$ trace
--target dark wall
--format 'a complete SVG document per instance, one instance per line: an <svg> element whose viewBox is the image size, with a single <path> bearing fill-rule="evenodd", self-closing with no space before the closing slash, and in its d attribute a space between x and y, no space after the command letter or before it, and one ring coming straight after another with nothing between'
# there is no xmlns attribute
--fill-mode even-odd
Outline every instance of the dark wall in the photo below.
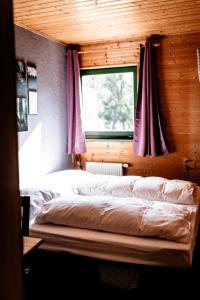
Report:
<svg viewBox="0 0 200 300"><path fill-rule="evenodd" d="M38 109L38 115L28 115L28 131L20 132L18 134L19 160L20 178L21 183L25 185L39 176L47 173L68 168L70 165L70 159L66 152L67 134L66 87L66 73L65 46L55 42L17 26L16 25L15 31L16 59L36 64L37 72Z"/></svg>
<svg viewBox="0 0 200 300"><path fill-rule="evenodd" d="M0 88L1 93L0 126L0 163L1 169L0 192L0 239L1 243L0 248L0 299L9 300L23 300L22 293L22 244L20 232L20 207L18 183L18 170L17 147L16 120L15 78L14 49L13 17L12 10L12 1L10 0L5 1L0 1L0 49L1 65Z"/></svg>

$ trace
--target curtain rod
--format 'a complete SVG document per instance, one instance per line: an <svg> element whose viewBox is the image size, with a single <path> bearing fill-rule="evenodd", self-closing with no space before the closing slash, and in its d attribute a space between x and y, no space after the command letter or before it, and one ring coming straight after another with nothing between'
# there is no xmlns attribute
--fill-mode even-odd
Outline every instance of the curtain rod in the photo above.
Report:
<svg viewBox="0 0 200 300"><path fill-rule="evenodd" d="M123 48L118 48L104 49L94 50L78 51L78 54L82 54L97 53L109 51L118 51L131 50L133 49L130 47L125 47ZM155 42L151 44L155 47L159 47L160 45L160 43L157 43ZM140 45L143 47L145 47L145 45L143 44L140 44L137 46L132 48L137 48L139 49L140 47ZM66 53L67 55L67 50Z"/></svg>
<svg viewBox="0 0 200 300"><path fill-rule="evenodd" d="M124 49L120 48L105 49L94 50L82 51L78 51L78 54L93 53L103 52L110 51L110 50L113 51L127 50L131 50L131 48L129 47L125 47L127 48L122 48ZM138 47L139 49L139 46Z"/></svg>
<svg viewBox="0 0 200 300"><path fill-rule="evenodd" d="M137 63L131 63L133 64L129 63L126 63L124 64L108 65L98 66L80 67L81 70L84 70L95 69L93 70L98 69L110 68L121 67L128 67L137 66Z"/></svg>
<svg viewBox="0 0 200 300"><path fill-rule="evenodd" d="M104 49L94 50L82 51L78 51L78 54L82 54L97 53L109 51L121 51L128 50L132 50L132 48L130 47L126 47L124 48L120 48ZM161 45L158 43L153 43L152 45L155 47L159 47ZM138 48L139 50L140 45L139 45L136 47L133 48ZM141 43L142 47L146 47L144 46L146 45L142 44Z"/></svg>

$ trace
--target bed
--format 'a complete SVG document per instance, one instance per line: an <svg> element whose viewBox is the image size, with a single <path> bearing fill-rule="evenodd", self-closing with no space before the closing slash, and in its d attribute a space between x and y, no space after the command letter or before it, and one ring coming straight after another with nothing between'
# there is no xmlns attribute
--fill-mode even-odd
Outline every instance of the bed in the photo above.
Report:
<svg viewBox="0 0 200 300"><path fill-rule="evenodd" d="M62 251L99 259L143 265L169 267L192 267L193 255L196 242L199 220L199 202L200 198L199 187L192 182L180 180L170 180L159 177L125 176L96 175L80 170L67 170L50 174L46 176L33 186L21 189L21 194L31 196L31 204L30 235L44 240L40 247L45 250Z"/></svg>

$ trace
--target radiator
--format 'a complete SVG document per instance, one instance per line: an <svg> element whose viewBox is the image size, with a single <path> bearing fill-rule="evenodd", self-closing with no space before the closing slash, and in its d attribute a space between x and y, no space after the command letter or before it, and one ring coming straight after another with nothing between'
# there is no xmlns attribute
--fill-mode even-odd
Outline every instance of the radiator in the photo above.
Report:
<svg viewBox="0 0 200 300"><path fill-rule="evenodd" d="M94 174L102 174L111 175L122 176L123 174L123 164L121 163L112 163L94 162L86 162L86 171L88 171Z"/></svg>

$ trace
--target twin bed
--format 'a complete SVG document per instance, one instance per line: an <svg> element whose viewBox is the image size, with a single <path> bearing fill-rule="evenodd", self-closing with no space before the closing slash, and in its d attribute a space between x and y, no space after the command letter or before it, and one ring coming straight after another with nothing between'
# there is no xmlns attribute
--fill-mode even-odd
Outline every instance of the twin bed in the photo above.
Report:
<svg viewBox="0 0 200 300"><path fill-rule="evenodd" d="M45 250L62 251L99 259L143 265L174 267L191 267L193 260L193 256L197 235L199 220L199 206L200 196L199 187L192 182L179 180L169 180L159 177L124 176L96 175L80 170L68 170L57 172L47 175L31 188L21 188L21 194L31 196L31 204L30 235L44 240L40 247Z"/></svg>

